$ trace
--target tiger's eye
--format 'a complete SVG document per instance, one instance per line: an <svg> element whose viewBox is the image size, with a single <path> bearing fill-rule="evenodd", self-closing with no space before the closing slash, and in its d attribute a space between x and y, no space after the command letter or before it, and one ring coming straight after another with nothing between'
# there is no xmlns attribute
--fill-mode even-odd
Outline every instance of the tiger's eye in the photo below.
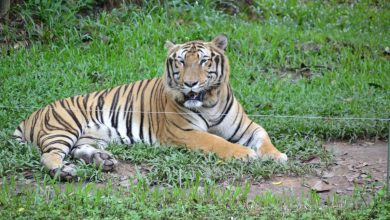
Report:
<svg viewBox="0 0 390 220"><path fill-rule="evenodd" d="M201 65L209 60L205 59L202 59L200 62L200 66Z"/></svg>

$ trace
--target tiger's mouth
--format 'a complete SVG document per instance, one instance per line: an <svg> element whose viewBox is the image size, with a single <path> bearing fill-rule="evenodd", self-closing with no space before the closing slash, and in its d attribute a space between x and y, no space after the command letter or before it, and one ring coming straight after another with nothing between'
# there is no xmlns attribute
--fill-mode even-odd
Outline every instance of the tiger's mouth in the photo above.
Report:
<svg viewBox="0 0 390 220"><path fill-rule="evenodd" d="M198 101L202 102L204 97L205 92L204 91L198 92L190 91L190 92L184 95L185 99L185 101L189 101L191 100Z"/></svg>
<svg viewBox="0 0 390 220"><path fill-rule="evenodd" d="M186 94L184 94L184 106L190 109L195 109L201 107L203 104L204 97L206 92L204 91L197 92L191 91Z"/></svg>

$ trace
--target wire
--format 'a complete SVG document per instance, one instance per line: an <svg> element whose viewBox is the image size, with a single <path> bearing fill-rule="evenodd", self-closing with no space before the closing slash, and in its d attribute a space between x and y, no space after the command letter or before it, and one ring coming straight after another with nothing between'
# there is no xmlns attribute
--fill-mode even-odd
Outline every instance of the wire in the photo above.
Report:
<svg viewBox="0 0 390 220"><path fill-rule="evenodd" d="M372 121L390 121L390 118L365 117L337 117L321 116L299 115L276 115L256 114L247 114L248 117L252 117L273 118L282 118L303 119L326 120L351 120ZM187 115L191 115L198 114L195 112L191 113L187 113L183 112L184 113L172 112L145 112L130 110L125 110L124 113L129 113L152 114L168 114ZM23 106L16 107L4 106L0 106L0 109L22 109L37 110L41 108L33 107L21 107ZM115 111L117 110L106 109L88 110L86 109L82 111L95 112L106 111L108 112ZM62 106L63 109L73 111L81 111L80 109L74 108L63 108ZM202 113L204 115L213 116L217 116L228 115L226 114L206 114ZM50 108L53 109L55 108Z"/></svg>

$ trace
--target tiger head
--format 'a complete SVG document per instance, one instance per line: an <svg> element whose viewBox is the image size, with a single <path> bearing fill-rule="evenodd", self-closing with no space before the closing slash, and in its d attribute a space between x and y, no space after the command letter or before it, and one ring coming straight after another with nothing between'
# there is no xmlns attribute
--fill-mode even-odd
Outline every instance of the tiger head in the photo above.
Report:
<svg viewBox="0 0 390 220"><path fill-rule="evenodd" d="M225 35L220 35L210 42L198 41L192 41L181 44L177 44L167 41L165 45L169 52L166 62L166 67L164 79L168 91L170 95L175 101L189 109L196 109L200 107L213 107L217 102L220 88L227 84L229 79L229 68L228 61L224 54L227 44L227 39Z"/></svg>

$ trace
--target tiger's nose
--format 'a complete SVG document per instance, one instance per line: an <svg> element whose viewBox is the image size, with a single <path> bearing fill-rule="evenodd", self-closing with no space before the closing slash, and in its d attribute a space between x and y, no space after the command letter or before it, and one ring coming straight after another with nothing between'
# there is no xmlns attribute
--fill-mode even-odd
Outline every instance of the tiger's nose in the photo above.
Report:
<svg viewBox="0 0 390 220"><path fill-rule="evenodd" d="M198 81L185 81L184 84L189 87L191 88L197 85L198 83Z"/></svg>

